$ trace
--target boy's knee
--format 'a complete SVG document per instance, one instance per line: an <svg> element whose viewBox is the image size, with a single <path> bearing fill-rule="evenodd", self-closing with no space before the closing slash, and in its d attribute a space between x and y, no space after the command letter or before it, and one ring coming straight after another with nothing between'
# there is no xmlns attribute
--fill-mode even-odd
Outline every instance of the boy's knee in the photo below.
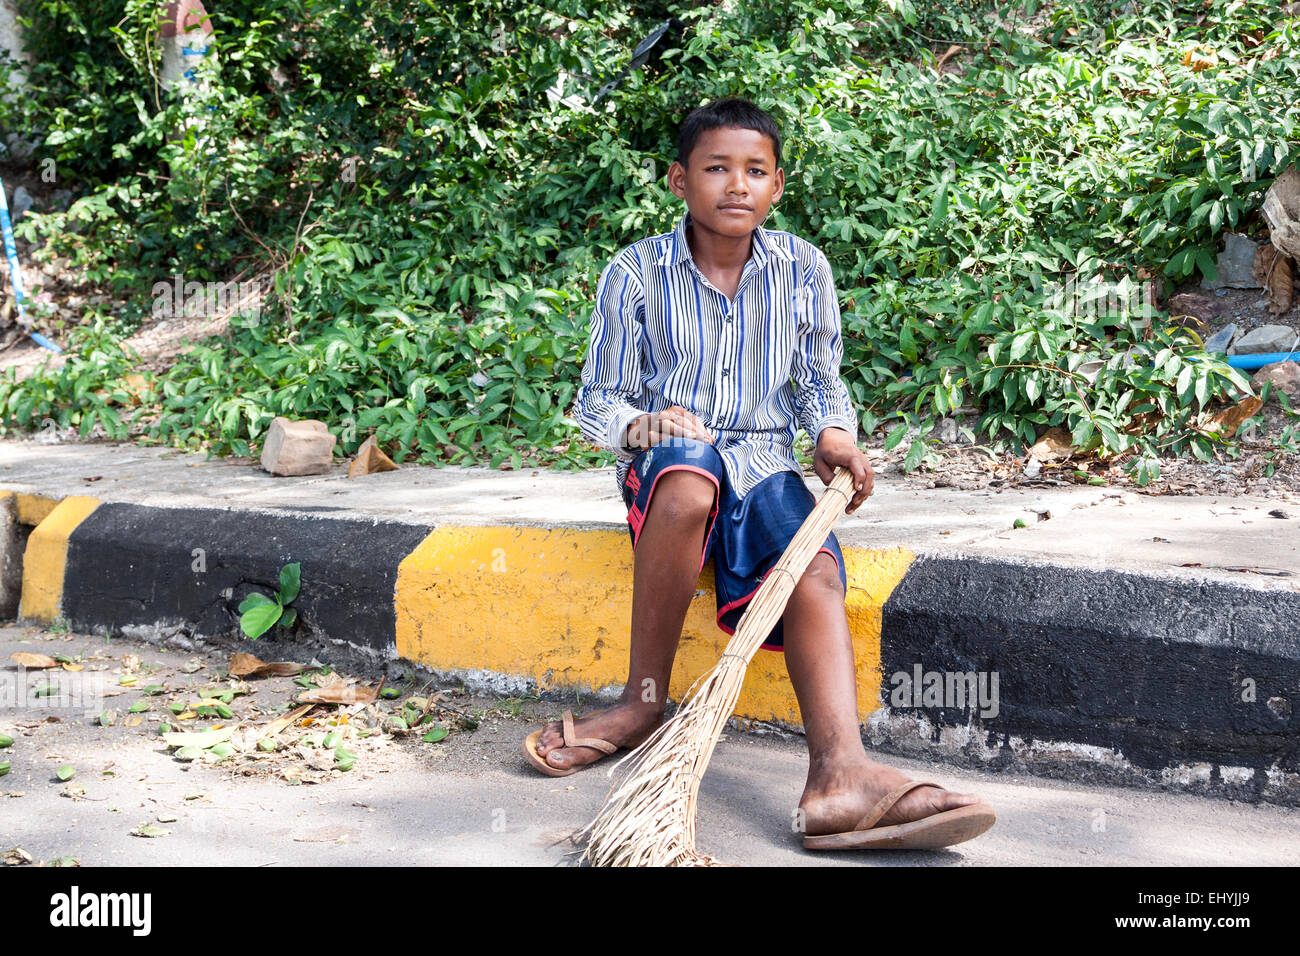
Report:
<svg viewBox="0 0 1300 956"><path fill-rule="evenodd" d="M675 470L662 475L658 480L649 510L662 520L678 523L698 523L704 521L713 509L715 500L715 487L708 479L697 473L684 470Z"/></svg>
<svg viewBox="0 0 1300 956"><path fill-rule="evenodd" d="M840 579L838 565L834 557L824 552L818 552L796 586L796 591L809 596L817 595L823 597L831 596L842 599L844 595L844 588Z"/></svg>

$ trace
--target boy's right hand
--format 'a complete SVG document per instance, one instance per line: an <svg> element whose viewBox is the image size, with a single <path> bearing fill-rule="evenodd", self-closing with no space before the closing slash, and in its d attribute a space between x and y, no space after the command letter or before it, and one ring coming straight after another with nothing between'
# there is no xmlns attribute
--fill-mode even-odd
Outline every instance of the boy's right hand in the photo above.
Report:
<svg viewBox="0 0 1300 956"><path fill-rule="evenodd" d="M697 439L711 444L715 441L700 419L684 407L674 405L656 413L644 415L633 422L627 430L628 447L647 449L671 437L684 437Z"/></svg>

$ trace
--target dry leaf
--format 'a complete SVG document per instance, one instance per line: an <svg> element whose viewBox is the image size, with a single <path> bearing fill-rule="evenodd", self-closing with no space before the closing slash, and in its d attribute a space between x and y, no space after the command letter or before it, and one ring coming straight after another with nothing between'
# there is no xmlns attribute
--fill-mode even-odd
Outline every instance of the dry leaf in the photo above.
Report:
<svg viewBox="0 0 1300 956"><path fill-rule="evenodd" d="M1029 457L1044 463L1067 460L1072 457L1075 451L1071 434L1068 430L1060 427L1053 427L1044 433L1029 450Z"/></svg>
<svg viewBox="0 0 1300 956"><path fill-rule="evenodd" d="M306 704L273 721L264 728L260 736L272 737L278 734L304 716L314 708L315 704Z"/></svg>
<svg viewBox="0 0 1300 956"><path fill-rule="evenodd" d="M233 654L229 670L230 675L234 677L291 676L301 673L305 669L306 665L291 662L265 662L253 655L240 652Z"/></svg>
<svg viewBox="0 0 1300 956"><path fill-rule="evenodd" d="M369 703L377 699L384 683L382 679L378 687L366 687L359 685L347 685L340 681L331 685L303 691L294 699L299 703L347 704Z"/></svg>
<svg viewBox="0 0 1300 956"><path fill-rule="evenodd" d="M46 669L60 667L59 663L52 658L44 654L24 652L17 652L10 655L20 666L32 669Z"/></svg>
<svg viewBox="0 0 1300 956"><path fill-rule="evenodd" d="M362 443L349 467L348 477L352 478L373 473L395 470L399 468L376 444L374 436L372 435Z"/></svg>
<svg viewBox="0 0 1300 956"><path fill-rule="evenodd" d="M944 65L955 55L963 51L963 47L959 45L949 45L948 50L944 53L936 63L935 68L937 73L942 73Z"/></svg>
<svg viewBox="0 0 1300 956"><path fill-rule="evenodd" d="M1218 57L1214 50L1206 46L1198 44L1186 53L1180 62L1184 66L1190 66L1195 73L1218 65Z"/></svg>
<svg viewBox="0 0 1300 956"><path fill-rule="evenodd" d="M1288 257L1278 256L1279 266L1273 271L1268 288L1269 310L1275 316L1280 315L1290 310L1294 301L1294 279L1292 262Z"/></svg>
<svg viewBox="0 0 1300 956"><path fill-rule="evenodd" d="M1257 414L1262 406L1262 402L1258 397L1250 396L1243 399L1235 405L1215 413L1205 427L1206 431L1217 431L1226 437L1232 437L1243 422Z"/></svg>

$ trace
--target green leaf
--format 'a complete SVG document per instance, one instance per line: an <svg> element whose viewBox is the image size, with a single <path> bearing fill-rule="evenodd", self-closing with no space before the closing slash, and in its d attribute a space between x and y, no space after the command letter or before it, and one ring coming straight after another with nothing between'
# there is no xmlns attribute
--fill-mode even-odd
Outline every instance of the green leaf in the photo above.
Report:
<svg viewBox="0 0 1300 956"><path fill-rule="evenodd" d="M56 774L57 778L62 782L66 782L72 779L75 775L75 768L70 765L63 765L57 769Z"/></svg>
<svg viewBox="0 0 1300 956"><path fill-rule="evenodd" d="M253 607L242 614L240 621L240 626L245 635L254 641L267 631L280 617L282 613L281 605L277 603L266 603Z"/></svg>
<svg viewBox="0 0 1300 956"><path fill-rule="evenodd" d="M898 446L907 433L908 427L907 423L903 422L890 431L885 443L884 449L888 451Z"/></svg>
<svg viewBox="0 0 1300 956"><path fill-rule="evenodd" d="M442 740L448 736L448 730L444 727L435 727L422 737L422 742L434 743Z"/></svg>
<svg viewBox="0 0 1300 956"><path fill-rule="evenodd" d="M300 587L300 562L294 562L283 567L280 574L280 603L286 605L292 603L298 595Z"/></svg>
<svg viewBox="0 0 1300 956"><path fill-rule="evenodd" d="M12 737L4 734L0 734L0 749L11 747L14 741Z"/></svg>
<svg viewBox="0 0 1300 956"><path fill-rule="evenodd" d="M239 612L243 614L254 608L265 605L277 603L270 598L258 592L252 592L241 603L238 608Z"/></svg>

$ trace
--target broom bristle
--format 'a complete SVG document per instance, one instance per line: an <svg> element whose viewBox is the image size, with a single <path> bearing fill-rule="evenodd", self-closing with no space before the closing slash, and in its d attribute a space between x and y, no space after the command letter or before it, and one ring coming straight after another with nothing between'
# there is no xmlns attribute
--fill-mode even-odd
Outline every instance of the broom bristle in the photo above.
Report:
<svg viewBox="0 0 1300 956"><path fill-rule="evenodd" d="M693 683L676 714L611 769L611 775L628 763L626 777L612 788L596 818L575 837L586 841L580 860L596 866L708 866L724 864L695 849L695 807L701 781L724 726L735 708L750 660L780 617L795 586L836 521L852 487L852 472L840 466L826 491L838 491L840 497L824 494L752 599L718 663Z"/></svg>

